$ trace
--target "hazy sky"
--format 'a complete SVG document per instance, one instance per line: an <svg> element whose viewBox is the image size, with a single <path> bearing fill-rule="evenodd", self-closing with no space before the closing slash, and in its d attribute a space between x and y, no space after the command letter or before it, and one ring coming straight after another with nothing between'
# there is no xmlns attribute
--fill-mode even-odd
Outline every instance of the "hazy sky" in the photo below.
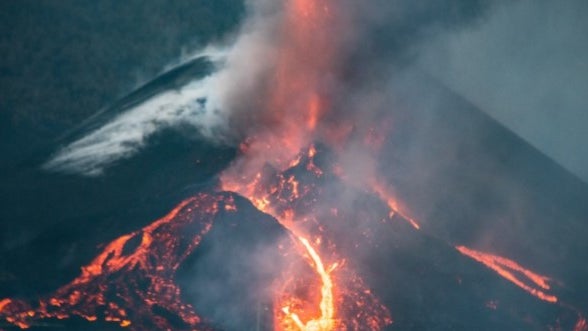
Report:
<svg viewBox="0 0 588 331"><path fill-rule="evenodd" d="M588 96L588 22L585 17L588 12L588 2L581 0L565 1L525 0L495 8L486 19L471 28L447 33L431 42L425 43L425 49L422 53L422 67L484 111L510 128L525 139L587 182L588 179Z"/></svg>

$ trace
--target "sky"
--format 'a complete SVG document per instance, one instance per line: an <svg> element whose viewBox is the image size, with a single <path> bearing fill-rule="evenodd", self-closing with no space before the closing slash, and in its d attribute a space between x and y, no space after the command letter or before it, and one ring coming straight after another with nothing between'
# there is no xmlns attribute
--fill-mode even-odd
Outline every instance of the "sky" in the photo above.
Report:
<svg viewBox="0 0 588 331"><path fill-rule="evenodd" d="M582 179L588 181L588 63L588 21L584 18L588 10L588 2L580 0L562 1L524 0L505 5L499 6L481 22L466 29L455 30L439 35L423 46L420 62L422 68L533 145Z"/></svg>

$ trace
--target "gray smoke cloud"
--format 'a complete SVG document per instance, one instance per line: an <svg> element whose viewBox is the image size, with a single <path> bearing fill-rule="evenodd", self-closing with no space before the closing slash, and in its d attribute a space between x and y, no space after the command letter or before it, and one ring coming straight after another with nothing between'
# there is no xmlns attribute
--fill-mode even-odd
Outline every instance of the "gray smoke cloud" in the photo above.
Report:
<svg viewBox="0 0 588 331"><path fill-rule="evenodd" d="M240 29L229 42L210 54L210 48L193 56L209 56L219 63L215 72L201 80L191 82L180 88L160 93L127 110L102 126L63 147L44 165L44 169L92 176L101 174L105 168L119 160L131 157L145 147L150 137L160 130L188 125L205 137L217 142L231 143L242 130L244 125L255 125L255 111L260 108L256 101L264 77L274 64L276 53L276 31L281 18L281 4L271 1L248 1L248 14ZM390 1L372 0L361 4L351 1L337 3L349 14L347 28L331 32L333 39L338 39L342 49L338 50L345 72L339 85L347 85L338 92L342 95L348 94L369 84L375 85L388 78L390 65L405 64L424 37L447 27L454 27L470 23L484 14L489 4L481 1L451 1L442 5L435 2L417 5L407 1Z"/></svg>
<svg viewBox="0 0 588 331"><path fill-rule="evenodd" d="M318 86L332 103L323 123L346 121L352 124L352 134L335 161L346 170L348 182L359 192L370 190L370 181L379 180L391 193L398 194L411 209L409 214L435 230L440 237L459 242L483 242L487 246L498 245L500 241L516 242L516 236L507 240L496 235L516 222L518 234L527 227L532 215L520 200L524 189L511 185L512 178L494 173L492 167L497 167L495 154L484 154L484 129L489 123L467 115L473 106L457 102L461 98L446 87L452 84L436 81L423 72L421 59L437 55L430 47L440 40L461 31L473 31L493 19L495 12L507 11L514 5L501 2L473 1L422 2L373 0L360 3L351 0L337 2L345 22L329 29L329 37L337 47L336 66L342 71L332 74ZM282 4L271 1L249 1L246 19L222 47L215 46L216 70L204 78L192 81L174 90L165 91L146 100L57 152L44 166L48 169L92 176L101 174L107 167L121 159L131 157L145 147L150 137L162 129L188 126L210 141L225 144L238 144L243 137L253 132L270 135L279 134L290 123L263 121L265 92L272 88L269 76L275 68L281 45L280 27L283 22ZM237 160L230 170L239 175L256 173L272 157L262 150ZM380 152L367 149L363 140L375 129L392 136L385 138ZM482 220L479 215L481 194L501 208L488 207ZM314 139L320 142L325 125L318 128L313 137L303 137L307 143ZM349 192L343 199L351 202L359 197ZM447 211L457 206L460 211L452 214ZM459 187L464 180L469 189ZM286 99L295 102L298 95Z"/></svg>

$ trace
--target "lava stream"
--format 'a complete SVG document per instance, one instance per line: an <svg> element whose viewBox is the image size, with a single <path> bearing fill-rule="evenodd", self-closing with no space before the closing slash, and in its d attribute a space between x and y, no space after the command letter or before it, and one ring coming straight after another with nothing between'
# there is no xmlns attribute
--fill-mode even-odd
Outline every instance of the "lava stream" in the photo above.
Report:
<svg viewBox="0 0 588 331"><path fill-rule="evenodd" d="M115 323L133 330L173 330L174 324L165 316L173 316L189 329L211 330L194 311L191 305L182 302L178 285L174 283L174 276L180 265L198 246L204 235L208 233L220 208L224 208L227 212L234 212L235 208L232 196L225 194L214 195L200 194L183 201L165 216L139 230L120 236L112 241L87 265L82 267L81 274L69 283L59 288L55 292L32 303L27 300L9 299L0 300L0 318L23 329L28 328L38 321L45 319L64 319L76 316L91 322L100 321Z"/></svg>
<svg viewBox="0 0 588 331"><path fill-rule="evenodd" d="M551 288L549 284L550 278L536 273L525 268L516 262L512 260L502 257L478 251L473 250L464 246L457 246L456 249L461 253L483 264L514 284L536 297L542 300L553 303L558 302L558 298L545 292ZM525 280L529 281L530 283L526 282Z"/></svg>
<svg viewBox="0 0 588 331"><path fill-rule="evenodd" d="M371 183L372 190L379 196L381 200L385 202L390 210L389 218L390 218L397 214L403 219L411 225L415 230L420 230L420 224L412 218L408 216L406 212L401 211L400 205L397 199L395 199L393 194L388 190L377 180L372 180Z"/></svg>
<svg viewBox="0 0 588 331"><path fill-rule="evenodd" d="M301 331L328 331L333 329L334 325L334 317L335 313L334 309L333 288L333 283L329 271L325 270L322 260L319 255L306 238L298 237L312 259L315 270L320 277L322 282L320 307L321 315L319 318L310 320L305 324L300 318L297 313L290 312L290 307L286 306L281 309L289 318L291 318ZM331 272L336 266L335 264L331 269Z"/></svg>

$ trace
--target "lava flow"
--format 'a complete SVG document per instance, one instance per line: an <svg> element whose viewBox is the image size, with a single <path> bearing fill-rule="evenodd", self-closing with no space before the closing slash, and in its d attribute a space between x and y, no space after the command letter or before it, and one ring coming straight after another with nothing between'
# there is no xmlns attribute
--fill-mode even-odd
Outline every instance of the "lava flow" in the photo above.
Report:
<svg viewBox="0 0 588 331"><path fill-rule="evenodd" d="M122 327L128 327L133 330L186 328L205 330L210 330L195 313L191 306L182 302L180 298L180 289L174 282L175 272L181 264L194 250L199 244L203 236L209 231L220 208L230 211L235 210L231 196L199 194L182 202L164 217L139 230L122 236L109 243L95 259L82 268L81 274L70 283L60 288L54 293L33 303L22 300L5 299L0 301L0 317L21 328L27 328L42 319L64 319L76 316L92 322L99 321L117 323Z"/></svg>
<svg viewBox="0 0 588 331"><path fill-rule="evenodd" d="M286 171L301 165L300 159L305 156L304 170L316 177L322 176L322 170L314 164L315 149L312 143L321 125L321 119L328 110L328 90L324 88L324 78L335 72L337 48L329 34L336 26L339 18L329 0L287 0L284 5L283 23L279 32L280 42L269 84L265 92L262 118L266 128L249 134L242 145L242 156L221 175L221 190L238 193L247 198L260 210L271 215L289 231L297 245L297 254L304 256L317 275L299 275L300 268L294 268L285 274L281 286L283 291L275 294L274 311L274 330L358 330L367 327L376 331L391 322L388 312L335 252L332 243L323 238L319 227L312 228L303 226L309 219L297 215L294 205L309 194L310 187L299 187L294 176L285 177ZM76 315L91 321L99 319L138 329L146 327L171 328L167 319L153 315L152 311L156 307L179 316L183 323L191 327L206 328L191 307L180 302L179 289L172 281L174 273L183 259L197 246L201 238L210 228L219 203L214 197L203 196L185 201L166 217L141 230L116 239L89 265L83 268L80 276L48 298L39 301L37 308L20 301L3 300L1 313L7 321L24 328L30 325L30 321L46 318L63 318ZM179 212L186 213L186 226L198 228L187 232L196 234L181 252L176 252L180 239L187 234L177 220ZM144 290L132 274L136 269L148 285ZM262 170L268 166L274 169L275 176L262 176ZM281 190L267 182L268 177L272 182L278 180ZM138 240L138 246L129 253L128 247ZM115 298L108 298L106 292L116 292ZM151 323L137 326L136 319ZM195 223L191 222L195 217L203 220ZM289 197L276 197L287 192ZM126 307L133 307L134 311L128 311ZM129 300L140 300L139 304Z"/></svg>
<svg viewBox="0 0 588 331"><path fill-rule="evenodd" d="M514 284L538 298L545 301L553 303L558 301L558 297L546 293L551 287L549 283L550 278L536 273L525 268L516 262L502 257L473 250L464 246L457 246L456 249L461 253L483 264Z"/></svg>
<svg viewBox="0 0 588 331"><path fill-rule="evenodd" d="M398 201L380 182L381 181L373 180L371 184L372 189L387 205L390 211L388 216L391 218L396 214L400 215L402 219L406 220L415 230L420 230L420 224L412 218L406 215L408 214L401 211Z"/></svg>
<svg viewBox="0 0 588 331"><path fill-rule="evenodd" d="M240 160L225 172L221 178L222 190L236 192L250 200L258 209L271 215L290 231L295 239L300 242L301 253L308 257L308 261L315 271L320 282L320 294L312 308L306 305L306 309L297 308L292 303L306 300L285 296L283 292L277 294L274 326L280 330L322 330L349 329L353 324L368 325L357 321L355 317L338 315L335 296L339 295L338 300L351 301L355 299L344 299L345 295L355 291L335 282L332 274L340 263L334 252L330 252L328 261L316 244L325 241L319 231L312 231L302 224L309 220L298 215L295 207L308 191L303 191L293 174L287 178L283 175L290 169L299 165L302 157L306 156L305 170L320 178L322 170L314 164L315 147L311 144L321 124L320 119L329 111L324 82L324 78L336 71L336 46L329 34L340 18L328 0L292 0L285 3L285 15L281 31L282 37L271 85L267 89L265 98L268 102L263 111L263 117L272 123L270 129L250 135L243 146ZM370 324L375 331L391 322L387 311L371 298L376 322ZM270 167L278 176L265 176L263 171ZM357 297L361 292L350 295Z"/></svg>
<svg viewBox="0 0 588 331"><path fill-rule="evenodd" d="M247 198L260 210L271 215L287 229L298 243L299 254L306 256L309 265L314 269L316 276L314 282L319 282L320 286L311 283L299 284L298 279L307 279L309 275L299 275L297 270L287 270L280 287L282 291L276 294L274 306L274 326L276 330L358 330L368 325L371 330L378 330L391 322L388 311L365 286L359 277L345 264L345 260L339 257L334 246L321 223L314 215L317 194L321 189L318 184L325 173L315 162L316 150L312 145L306 150L294 157L288 169L278 172L267 166L262 169L247 183L243 177L234 177L235 172L225 172L222 178L222 189L238 193ZM301 297L298 293L307 291L307 287L320 287L317 293Z"/></svg>

